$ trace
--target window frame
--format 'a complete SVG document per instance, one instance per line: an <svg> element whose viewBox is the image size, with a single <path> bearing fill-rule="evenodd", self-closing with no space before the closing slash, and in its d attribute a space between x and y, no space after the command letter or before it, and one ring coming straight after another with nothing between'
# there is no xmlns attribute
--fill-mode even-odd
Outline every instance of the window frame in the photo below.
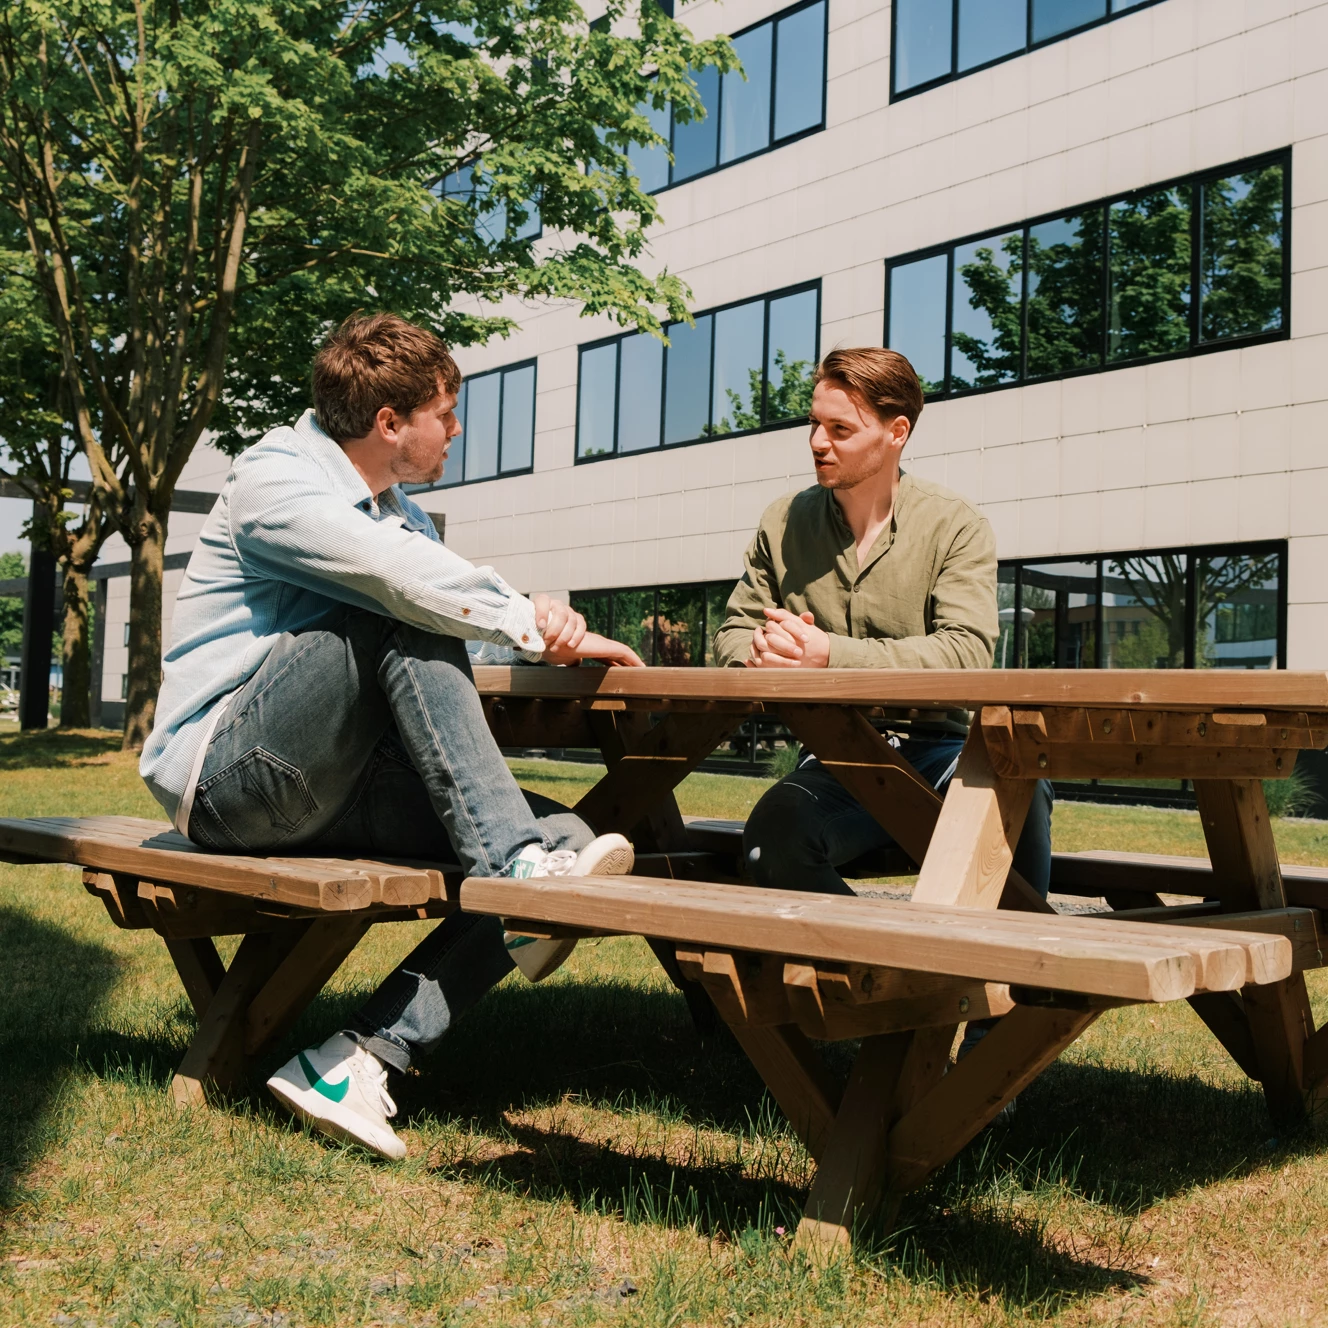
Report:
<svg viewBox="0 0 1328 1328"><path fill-rule="evenodd" d="M1023 557L999 560L999 570L1011 569L1016 572L1011 641L1016 668L1025 667L1019 663L1025 635L1021 611L1024 585L1021 573L1025 567L1047 567L1058 563L1073 564L1096 563L1095 654L1094 668L1105 668L1106 647L1105 642L1104 565L1107 560L1177 556L1186 556L1185 668L1194 669L1197 655L1198 632L1196 582L1198 561L1205 558L1246 556L1255 557L1274 555L1278 560L1276 668L1284 671L1287 667L1289 541L1273 540L1180 545L1164 547L1120 550L1112 549L1083 554L1056 554L1045 557Z"/></svg>
<svg viewBox="0 0 1328 1328"><path fill-rule="evenodd" d="M797 142L826 129L830 0L799 0L799 2L728 35L734 42L767 23L772 26L771 53L770 102L768 120L769 142L764 146L727 161L719 161L723 130L723 75L719 80L719 103L716 109L716 165L678 180L673 179L675 126L671 102L669 106L668 163L668 182L649 193L654 197ZM821 111L819 122L777 140L774 136L779 65L778 23L785 19L817 4L824 4L824 23L822 41L822 61L820 81Z"/></svg>
<svg viewBox="0 0 1328 1328"><path fill-rule="evenodd" d="M463 382L468 385L472 382L496 374L501 375L529 368L533 370L531 436L531 464L518 469L502 470L503 446L503 402L505 394L505 381L500 378L497 410L499 431L498 444L498 472L492 475L470 479L464 478L464 454L462 458L463 478L454 482L444 484L441 480L423 485L403 485L403 492L412 497L426 493L446 492L460 488L533 473L537 437L538 375L538 356L463 375ZM465 424L460 438L465 439Z"/></svg>
<svg viewBox="0 0 1328 1328"><path fill-rule="evenodd" d="M949 0L952 6L950 71L925 82L901 91L897 87L898 18L899 4L892 4L890 41L890 103L921 94L1070 38L1159 5L1164 0L1142 0L1121 12L1111 12L1112 0L1108 0L1108 11L1105 15L1058 34L1036 41L1032 41L1033 10L1034 0L1026 0L1025 41L1023 46L961 71L958 67L960 0Z"/></svg>
<svg viewBox="0 0 1328 1328"><path fill-rule="evenodd" d="M660 379L659 442L654 446L621 453L618 444L618 407L621 395L621 343L631 336L650 334L629 331L581 344L578 348L574 465L588 464L627 457L654 455L702 444L757 435L807 424L805 417L799 416L763 423L755 428L702 435L696 438L666 444L663 440L667 399L669 347L664 345ZM616 346L613 397L613 450L589 456L579 455L583 374L581 370L581 356L611 345ZM693 323L704 317L714 317L730 309L759 301L763 302L762 391L760 406L762 417L767 413L770 384L766 370L769 358L770 306L773 301L792 295L814 291L817 298L814 318L815 336L813 363L819 363L822 310L822 278L816 278L759 295L747 297L693 312ZM715 337L712 325L708 393L714 398ZM665 333L682 321L676 320L665 325ZM712 398L707 405L708 412L714 407Z"/></svg>
<svg viewBox="0 0 1328 1328"><path fill-rule="evenodd" d="M1292 146L1277 150L1079 204L1074 204L1018 222L992 226L948 242L903 253L885 260L883 344L889 346L893 275L895 268L937 256L951 256L959 247L1016 230L1023 233L1021 308L1022 339L1019 375L1009 381L954 391L952 353L955 286L954 258L948 260L944 342L945 364L944 388L924 394L926 402L940 402L1165 362L1290 339L1292 323L1291 296L1292 274ZM1276 330L1211 341L1200 340L1200 282L1202 266L1202 208L1197 194L1207 183L1275 165L1283 170L1282 225L1282 326ZM1188 347L1164 354L1109 360L1110 281L1111 265L1109 237L1110 207L1180 186L1190 186L1197 191L1191 205L1191 282ZM1029 273L1027 260L1029 232L1033 227L1100 208L1107 236L1104 244L1101 360L1098 364L1029 378L1028 374Z"/></svg>
<svg viewBox="0 0 1328 1328"><path fill-rule="evenodd" d="M443 188L445 181L453 175L468 169L472 170L472 197L477 189L473 182L473 171L478 168L482 171L483 153L478 153L469 157L442 177L439 184L439 198L441 202L447 196ZM543 215L538 200L528 200L527 206L536 208L539 219L539 225L532 233L522 236L511 236L511 243L534 243L543 238ZM494 240L486 233L485 237L492 243L497 244L509 242L506 233L500 240ZM477 231L484 227L484 221L477 221ZM506 218L506 205L504 205L504 215Z"/></svg>

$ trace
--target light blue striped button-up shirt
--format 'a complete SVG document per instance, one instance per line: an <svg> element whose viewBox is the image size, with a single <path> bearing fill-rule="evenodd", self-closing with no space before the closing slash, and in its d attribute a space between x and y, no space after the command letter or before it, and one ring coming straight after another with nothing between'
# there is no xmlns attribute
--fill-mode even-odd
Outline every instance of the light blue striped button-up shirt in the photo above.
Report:
<svg viewBox="0 0 1328 1328"><path fill-rule="evenodd" d="M258 669L281 635L313 628L344 604L366 608L437 633L508 648L520 658L536 661L544 649L531 602L510 588L491 567L476 567L444 547L427 515L395 486L375 498L340 446L318 427L310 410L292 427L276 428L236 459L215 505L204 524L176 600L171 643L165 654L155 727L143 751L139 770L155 797L178 825L182 804L188 806L217 708Z"/></svg>

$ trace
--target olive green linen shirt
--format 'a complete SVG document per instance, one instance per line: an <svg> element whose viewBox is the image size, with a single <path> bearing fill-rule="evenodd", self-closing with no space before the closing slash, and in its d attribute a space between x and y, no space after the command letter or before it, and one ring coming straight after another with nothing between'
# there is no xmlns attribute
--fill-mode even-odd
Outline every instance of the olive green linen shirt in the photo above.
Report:
<svg viewBox="0 0 1328 1328"><path fill-rule="evenodd" d="M816 624L830 636L829 667L898 668L990 668L998 629L996 540L988 522L969 502L941 486L902 472L891 521L860 566L853 535L831 491L817 486L779 498L767 508L745 557L745 570L727 603L725 620L715 637L715 659L723 666L741 666L747 660L754 628L765 625L764 607L782 607L796 614L810 610ZM961 723L955 714L946 727Z"/></svg>

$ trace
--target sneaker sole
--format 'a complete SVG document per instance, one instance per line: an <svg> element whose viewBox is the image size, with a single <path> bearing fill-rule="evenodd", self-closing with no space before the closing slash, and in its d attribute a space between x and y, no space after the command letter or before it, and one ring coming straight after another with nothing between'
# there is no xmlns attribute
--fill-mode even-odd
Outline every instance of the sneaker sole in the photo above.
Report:
<svg viewBox="0 0 1328 1328"><path fill-rule="evenodd" d="M387 1160L398 1161L404 1159L407 1153L406 1145L394 1134L384 1136L370 1128L363 1118L328 1101L310 1089L304 1089L275 1076L267 1081L268 1090L298 1118L319 1131L341 1142L359 1145Z"/></svg>
<svg viewBox="0 0 1328 1328"><path fill-rule="evenodd" d="M537 983L547 978L567 961L576 947L578 941L571 939L553 942L535 942L533 946L521 946L511 954L527 981ZM604 845L592 853L593 844L579 854L574 871L575 875L624 875L630 873L635 863L634 850L631 844L619 836L613 836L614 841Z"/></svg>

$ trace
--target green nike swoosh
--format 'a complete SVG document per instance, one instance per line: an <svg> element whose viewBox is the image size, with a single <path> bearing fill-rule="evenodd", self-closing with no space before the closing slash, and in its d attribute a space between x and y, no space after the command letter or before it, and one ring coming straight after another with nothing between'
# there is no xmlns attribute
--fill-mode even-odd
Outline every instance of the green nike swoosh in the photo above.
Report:
<svg viewBox="0 0 1328 1328"><path fill-rule="evenodd" d="M317 1073L302 1050L298 1055L298 1059L310 1086L317 1092L335 1103L340 1103L346 1096L349 1086L349 1077L337 1084L330 1084Z"/></svg>

